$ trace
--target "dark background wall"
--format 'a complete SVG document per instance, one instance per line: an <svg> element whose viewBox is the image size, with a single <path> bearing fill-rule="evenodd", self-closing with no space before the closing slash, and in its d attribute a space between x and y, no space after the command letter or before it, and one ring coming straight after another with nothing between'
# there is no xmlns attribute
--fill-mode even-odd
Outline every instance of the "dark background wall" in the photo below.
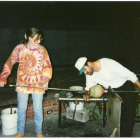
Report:
<svg viewBox="0 0 140 140"><path fill-rule="evenodd" d="M38 2L28 1L22 2L12 1L2 2L1 0L0 5L0 73L2 70L4 64L14 48L23 38L27 28L32 27L37 27L41 29L44 33L45 39L42 44L46 47L50 55L53 66L61 65L70 64L74 65L76 61L79 57L84 56L94 57L98 59L104 57L111 58L116 60L136 73L140 73L140 57L139 53L140 43L139 39L140 33L140 2L85 2L64 2L44 1Z"/></svg>

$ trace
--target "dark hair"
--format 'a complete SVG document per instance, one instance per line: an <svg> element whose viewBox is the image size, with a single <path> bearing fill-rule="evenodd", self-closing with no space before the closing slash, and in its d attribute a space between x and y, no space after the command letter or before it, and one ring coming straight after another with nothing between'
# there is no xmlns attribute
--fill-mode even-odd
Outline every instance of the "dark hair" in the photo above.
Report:
<svg viewBox="0 0 140 140"><path fill-rule="evenodd" d="M40 40L38 39L43 40L43 36L44 36L43 32L37 28L34 27L32 28L27 29L25 35L24 39L20 41L20 44L25 44L26 45L28 43L29 39L28 40L29 37L33 38L36 34L38 35L36 39L36 40Z"/></svg>
<svg viewBox="0 0 140 140"><path fill-rule="evenodd" d="M90 57L88 58L87 56L87 61L85 62L85 66L87 66L87 62L90 61L88 62L93 62L97 60L96 58Z"/></svg>

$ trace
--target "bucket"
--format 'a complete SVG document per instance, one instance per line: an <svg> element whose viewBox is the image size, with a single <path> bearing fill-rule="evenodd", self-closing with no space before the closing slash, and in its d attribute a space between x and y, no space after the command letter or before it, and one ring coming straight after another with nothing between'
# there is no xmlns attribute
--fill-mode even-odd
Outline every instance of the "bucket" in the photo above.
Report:
<svg viewBox="0 0 140 140"><path fill-rule="evenodd" d="M13 135L17 133L17 115L18 109L16 108L12 108L12 114L10 114L11 108L6 108L8 109L4 109L1 113L1 117L2 127L2 134L5 135ZM15 112L17 113L14 113Z"/></svg>
<svg viewBox="0 0 140 140"><path fill-rule="evenodd" d="M82 110L84 107L84 102L78 102L80 103L76 106L76 110ZM69 102L69 105L70 109L75 110L75 106L74 102Z"/></svg>

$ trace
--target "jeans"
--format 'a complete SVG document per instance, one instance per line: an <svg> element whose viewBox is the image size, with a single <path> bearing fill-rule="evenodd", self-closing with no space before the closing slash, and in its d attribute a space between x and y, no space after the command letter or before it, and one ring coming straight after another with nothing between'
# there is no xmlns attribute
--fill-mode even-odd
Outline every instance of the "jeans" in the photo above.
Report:
<svg viewBox="0 0 140 140"><path fill-rule="evenodd" d="M42 131L43 114L42 105L43 98L43 94L34 94L33 92L32 96L33 102L34 116L35 126L35 130L36 134L41 133ZM28 98L29 94L26 94L17 92L18 109L18 132L22 134L23 133L24 133L25 128L26 114L27 106Z"/></svg>

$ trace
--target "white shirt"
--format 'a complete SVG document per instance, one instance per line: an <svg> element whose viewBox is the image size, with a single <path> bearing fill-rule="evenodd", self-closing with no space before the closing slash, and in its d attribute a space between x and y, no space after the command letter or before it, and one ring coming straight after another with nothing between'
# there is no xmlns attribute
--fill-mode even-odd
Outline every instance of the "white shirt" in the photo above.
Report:
<svg viewBox="0 0 140 140"><path fill-rule="evenodd" d="M121 86L128 80L132 81L134 84L138 78L136 76L136 74L135 74L123 66L119 63L114 60L106 58L102 58L101 60L100 58L101 66L101 70L98 72L93 72L93 74L91 75L86 75L86 86L85 90L87 90L88 91L90 87L95 86L93 85L99 84L103 86L107 89L110 85L113 88L119 88Z"/></svg>

